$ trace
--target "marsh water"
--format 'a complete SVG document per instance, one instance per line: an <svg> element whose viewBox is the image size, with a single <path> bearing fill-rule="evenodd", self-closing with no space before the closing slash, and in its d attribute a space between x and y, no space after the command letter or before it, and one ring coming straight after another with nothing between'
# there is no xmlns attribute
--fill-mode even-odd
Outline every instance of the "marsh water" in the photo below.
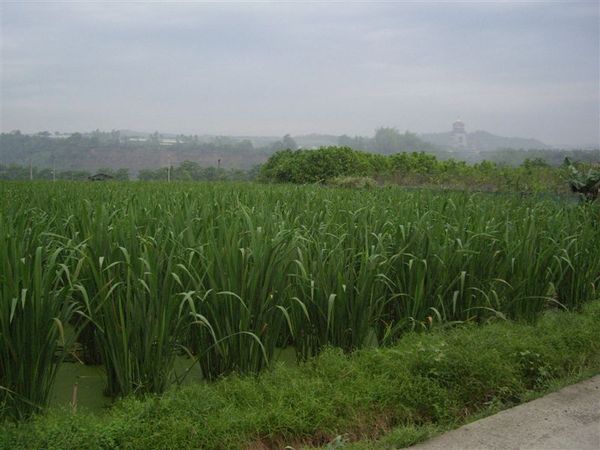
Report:
<svg viewBox="0 0 600 450"><path fill-rule="evenodd" d="M72 402L74 386L77 385L76 391L77 405L78 410L83 409L91 412L100 413L110 407L114 400L103 393L106 383L105 371L103 366L88 366L78 362L64 362L59 367L50 404L51 407L70 407ZM190 369L186 376L182 379L181 385L188 385L205 382L200 369L191 358L180 356L175 359L175 374L180 376ZM292 347L278 350L276 354L275 363L296 364L295 352Z"/></svg>

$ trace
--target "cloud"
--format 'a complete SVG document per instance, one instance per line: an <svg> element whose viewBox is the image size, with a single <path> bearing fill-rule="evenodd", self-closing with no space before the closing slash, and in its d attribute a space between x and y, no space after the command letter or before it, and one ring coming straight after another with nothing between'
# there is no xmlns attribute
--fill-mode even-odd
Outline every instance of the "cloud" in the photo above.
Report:
<svg viewBox="0 0 600 450"><path fill-rule="evenodd" d="M599 142L599 9L590 3L421 3L301 4L111 3L2 3L1 57L1 129L89 130L99 127L202 133L282 135L287 132L369 133L382 123L418 131L443 130L459 114L470 126L513 135L524 134L552 142Z"/></svg>

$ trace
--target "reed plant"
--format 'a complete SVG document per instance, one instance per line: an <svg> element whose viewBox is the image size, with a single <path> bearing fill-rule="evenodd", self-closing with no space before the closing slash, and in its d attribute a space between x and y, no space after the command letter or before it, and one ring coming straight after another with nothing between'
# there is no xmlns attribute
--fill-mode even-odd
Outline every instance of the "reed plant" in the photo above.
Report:
<svg viewBox="0 0 600 450"><path fill-rule="evenodd" d="M86 288L80 289L81 298L91 312L91 322L96 331L96 337L107 375L107 393L115 397L136 393L162 393L174 380L174 361L185 323L186 303L179 295L178 277L174 266L175 260L169 247L169 236L162 243L154 238L140 237L136 245L129 248L119 247L108 257L94 258L88 255L86 260L90 276Z"/></svg>
<svg viewBox="0 0 600 450"><path fill-rule="evenodd" d="M194 305L193 319L188 334L188 347L198 359L204 377L211 379L230 372L247 373L256 373L270 364L278 344L286 344L280 339L292 332L290 319L285 303L289 283L288 276L292 262L291 253L296 244L294 233L281 227L275 218L259 226L253 222L252 212L239 205L240 212L218 215L201 224L202 229L192 233L193 242L188 242L188 260L179 266L185 274L182 278ZM199 246L197 237L202 234L203 238Z"/></svg>
<svg viewBox="0 0 600 450"><path fill-rule="evenodd" d="M0 240L0 417L22 420L42 411L48 404L58 369L72 343L76 330L65 331L67 324L79 310L71 295L74 290L79 263L62 254L69 251L61 248L55 249L39 246L29 252L20 246L18 240L0 215L0 229L2 233ZM68 266L72 262L74 270Z"/></svg>
<svg viewBox="0 0 600 450"><path fill-rule="evenodd" d="M0 203L1 244L2 383L5 406L14 391L33 396L33 403L43 405L44 399L17 389L18 377L46 376L50 386L58 358L47 356L44 367L23 366L23 375L13 375L15 328L29 330L21 349L46 344L45 354L54 355L66 322L80 334L80 344L106 367L108 392L112 396L164 391L175 380L174 361L178 354L188 354L207 380L232 372L255 373L271 365L279 348L292 345L301 361L331 345L350 351L366 346L391 344L407 330L507 319L534 321L546 309L578 310L582 304L599 297L600 269L600 205L563 198L380 188L367 191L314 186L282 186L249 184L155 183L94 184L74 183L36 184L3 183L2 188L13 201Z"/></svg>

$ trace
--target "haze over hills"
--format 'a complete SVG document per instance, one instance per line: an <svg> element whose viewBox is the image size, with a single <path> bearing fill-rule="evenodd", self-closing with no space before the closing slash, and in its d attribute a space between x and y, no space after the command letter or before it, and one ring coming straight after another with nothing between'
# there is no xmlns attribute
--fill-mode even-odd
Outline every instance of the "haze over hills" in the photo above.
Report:
<svg viewBox="0 0 600 450"><path fill-rule="evenodd" d="M203 134L197 136L199 141L204 142L214 142L219 140L226 139L237 141L242 141L246 140L251 142L256 147L267 146L276 142L282 137L278 136L255 136L237 135L227 136L219 135ZM331 134L325 134L312 133L302 135L292 136L297 145L304 148L310 148L322 146L338 145L339 136ZM153 134L149 132L143 132L126 129L119 130L121 137L130 138L147 138ZM177 139L180 134L166 132L159 135L165 139Z"/></svg>
<svg viewBox="0 0 600 450"><path fill-rule="evenodd" d="M227 169L248 171L263 163L277 150L289 148L302 148L309 149L333 145L348 146L356 150L385 154L404 152L429 152L442 159L460 159L470 162L477 162L485 159L511 165L519 165L527 158L543 158L556 165L563 159L547 145L539 140L512 137L508 138L481 131L466 134L469 146L459 149L453 146L453 132L418 135L410 132L401 133L395 128L380 127L372 136L353 136L315 133L291 136L222 136L206 134L198 135L137 131L129 129L76 133L44 132L27 134L16 131L0 134L0 166L36 167L43 169L96 171L105 168L113 170L126 169L134 176L142 170L152 170L189 161L196 163L203 167L219 167Z"/></svg>
<svg viewBox="0 0 600 450"><path fill-rule="evenodd" d="M516 149L547 149L556 148L534 138L512 137L499 136L483 130L478 130L473 132L467 133L468 139L473 151L483 152L509 148ZM316 148L322 146L341 145L340 136L332 134L309 133L311 134L293 135L291 136L298 146L304 148ZM278 136L224 136L204 134L197 136L200 142L213 142L223 139L230 139L236 141L248 140L256 147L267 146L276 142L282 137ZM452 150L452 131L445 132L416 134L419 139L437 146L441 150ZM121 137L137 138L147 138L153 133L128 130L119 130ZM175 139L180 135L173 133L159 133L163 139ZM581 147L572 145L566 145L561 148Z"/></svg>
<svg viewBox="0 0 600 450"><path fill-rule="evenodd" d="M495 135L486 131L478 130L474 132L467 133L467 141L472 150L481 152L492 151L505 148L522 149L526 150L531 149L550 149L552 147L534 138L510 137L506 137ZM452 147L452 137L453 133L449 131L450 132L432 133L421 134L420 137L425 141L430 142L443 148L448 148Z"/></svg>

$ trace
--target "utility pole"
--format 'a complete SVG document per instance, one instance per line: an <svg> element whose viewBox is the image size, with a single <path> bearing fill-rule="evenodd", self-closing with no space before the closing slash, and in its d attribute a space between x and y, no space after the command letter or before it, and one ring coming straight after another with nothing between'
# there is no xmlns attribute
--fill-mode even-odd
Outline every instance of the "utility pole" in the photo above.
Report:
<svg viewBox="0 0 600 450"><path fill-rule="evenodd" d="M57 181L56 180L56 167L55 160L55 156L54 153L52 158L53 166L52 174L53 178L53 182Z"/></svg>
<svg viewBox="0 0 600 450"><path fill-rule="evenodd" d="M29 161L29 171L30 181L34 180L33 179L33 174L32 163L32 159L30 156Z"/></svg>
<svg viewBox="0 0 600 450"><path fill-rule="evenodd" d="M168 183L172 182L171 181L171 160L169 155L168 160L168 166L167 175Z"/></svg>

